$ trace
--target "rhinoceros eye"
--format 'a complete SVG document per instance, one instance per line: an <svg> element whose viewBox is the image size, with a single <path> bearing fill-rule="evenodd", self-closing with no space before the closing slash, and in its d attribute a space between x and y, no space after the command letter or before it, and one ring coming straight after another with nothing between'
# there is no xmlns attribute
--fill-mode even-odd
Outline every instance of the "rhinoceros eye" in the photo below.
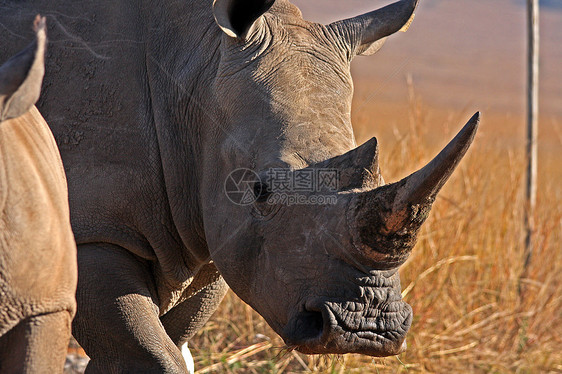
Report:
<svg viewBox="0 0 562 374"><path fill-rule="evenodd" d="M260 220L269 220L273 219L280 210L282 208L282 204L280 204L275 201L270 201L273 194L271 186L266 183L260 182L256 182L254 185L254 193L256 200L256 204L253 205L252 214L254 217Z"/></svg>
<svg viewBox="0 0 562 374"><path fill-rule="evenodd" d="M254 193L257 202L266 202L269 197L271 193L271 191L269 187L266 183L260 182L259 181L254 184Z"/></svg>

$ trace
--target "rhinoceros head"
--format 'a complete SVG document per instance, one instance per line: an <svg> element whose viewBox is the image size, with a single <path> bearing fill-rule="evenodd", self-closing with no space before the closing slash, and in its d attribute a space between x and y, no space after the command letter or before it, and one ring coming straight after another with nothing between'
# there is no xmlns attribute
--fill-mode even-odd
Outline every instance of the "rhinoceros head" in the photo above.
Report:
<svg viewBox="0 0 562 374"><path fill-rule="evenodd" d="M477 114L444 150L424 168L396 183L386 185L380 173L376 138L356 148L351 123L351 103L353 88L349 65L355 55L372 53L380 48L385 38L408 25L418 0L405 0L364 15L325 26L305 21L296 7L283 0L242 1L214 0L215 20L223 31L220 53L220 65L214 88L222 120L215 132L216 149L209 149L209 154L219 154L220 160L207 168L214 170L204 178L204 186L215 186L225 181L225 191L210 187L203 188L203 207L206 239L214 262L232 289L261 314L289 346L305 353L360 353L375 356L386 356L401 352L412 320L412 310L401 298L398 268L407 258L415 243L418 231L428 215L437 194L471 144L478 124ZM238 192L239 201L233 201L233 192Z"/></svg>

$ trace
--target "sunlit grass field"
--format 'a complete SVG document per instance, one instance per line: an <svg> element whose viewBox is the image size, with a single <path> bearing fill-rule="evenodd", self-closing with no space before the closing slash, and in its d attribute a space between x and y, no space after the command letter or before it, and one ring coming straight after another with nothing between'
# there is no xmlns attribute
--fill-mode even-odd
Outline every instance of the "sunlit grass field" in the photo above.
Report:
<svg viewBox="0 0 562 374"><path fill-rule="evenodd" d="M543 118L541 122L538 205L534 217L533 255L529 267L525 269L523 216L526 208L524 196L525 163L524 116L510 113L488 113L483 109L483 120L474 145L438 198L411 257L401 269L403 297L413 308L415 317L408 338L408 350L399 356L380 359L357 355L333 356L308 356L284 349L284 344L259 315L230 292L215 315L190 343L198 373L394 373L417 372L456 373L562 373L562 171L562 122L554 118ZM381 145L381 165L386 181L396 181L429 161L454 135L473 113L467 110L437 109L425 104L410 85L410 92L404 103L381 103L362 105L369 93L356 93L354 123L358 143L376 135Z"/></svg>

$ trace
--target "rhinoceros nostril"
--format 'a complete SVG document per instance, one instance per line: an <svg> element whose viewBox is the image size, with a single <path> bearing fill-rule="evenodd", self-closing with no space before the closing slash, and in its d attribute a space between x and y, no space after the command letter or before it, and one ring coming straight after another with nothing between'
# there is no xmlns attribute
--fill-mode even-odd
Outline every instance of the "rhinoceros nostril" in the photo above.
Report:
<svg viewBox="0 0 562 374"><path fill-rule="evenodd" d="M300 313L296 327L295 336L298 341L307 341L316 339L320 337L323 332L324 320L321 312L305 310Z"/></svg>

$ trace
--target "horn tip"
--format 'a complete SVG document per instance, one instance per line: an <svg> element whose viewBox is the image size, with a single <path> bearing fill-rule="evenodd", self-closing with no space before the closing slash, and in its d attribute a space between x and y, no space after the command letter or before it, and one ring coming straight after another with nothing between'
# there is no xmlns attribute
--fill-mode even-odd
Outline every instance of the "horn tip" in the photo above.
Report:
<svg viewBox="0 0 562 374"><path fill-rule="evenodd" d="M373 137L367 141L366 144L369 144L374 146L378 146L378 139L375 137Z"/></svg>
<svg viewBox="0 0 562 374"><path fill-rule="evenodd" d="M481 118L481 112L479 111L473 115L461 131L461 133L473 135L475 134L479 126Z"/></svg>

